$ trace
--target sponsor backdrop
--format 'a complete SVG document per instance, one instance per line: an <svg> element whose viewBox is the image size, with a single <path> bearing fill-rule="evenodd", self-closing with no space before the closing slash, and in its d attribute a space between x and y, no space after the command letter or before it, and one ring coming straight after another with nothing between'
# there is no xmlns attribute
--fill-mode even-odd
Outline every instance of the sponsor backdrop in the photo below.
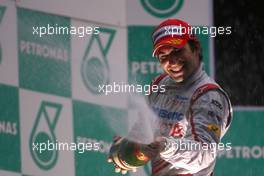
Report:
<svg viewBox="0 0 264 176"><path fill-rule="evenodd" d="M0 166L0 176L7 176L57 176L68 175L73 176L114 175L113 166L105 162L113 135L118 134L127 134L127 119L130 109L127 96L121 93L114 93L107 95L102 91L98 91L99 85L118 83L149 84L152 79L162 71L157 61L151 57L151 33L155 25L166 18L176 17L187 21L191 24L197 26L212 26L212 5L210 0L170 0L163 2L156 0L136 0L132 1L110 0L87 1L81 0L75 1L65 0L62 5L59 1L0 0ZM225 138L223 142L231 142L233 146L233 151L221 153L217 162L216 171L216 176L235 175L259 175L263 174L264 147L262 130L264 111L242 110L234 112L234 119L231 129ZM204 68L210 75L214 76L214 70L212 38L207 35L198 35L202 43L204 59ZM150 175L150 167L146 166L133 175L145 176ZM41 151L42 144L50 142L50 150ZM41 32L50 32L54 35L41 35ZM63 28L64 33L59 33L59 27ZM82 143L87 143L85 151ZM84 35L82 27L86 27ZM42 28L52 26L52 29Z"/></svg>

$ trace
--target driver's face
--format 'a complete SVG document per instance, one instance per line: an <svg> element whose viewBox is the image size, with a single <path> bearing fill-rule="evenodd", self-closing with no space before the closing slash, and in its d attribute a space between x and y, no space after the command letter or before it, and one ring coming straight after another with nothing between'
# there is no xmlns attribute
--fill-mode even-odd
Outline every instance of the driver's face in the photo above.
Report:
<svg viewBox="0 0 264 176"><path fill-rule="evenodd" d="M159 51L157 55L158 58L161 64L161 66L166 73L177 82L181 82L185 80L197 70L200 64L198 50L196 50L192 51L188 43L182 48L178 49L170 46L162 47Z"/></svg>

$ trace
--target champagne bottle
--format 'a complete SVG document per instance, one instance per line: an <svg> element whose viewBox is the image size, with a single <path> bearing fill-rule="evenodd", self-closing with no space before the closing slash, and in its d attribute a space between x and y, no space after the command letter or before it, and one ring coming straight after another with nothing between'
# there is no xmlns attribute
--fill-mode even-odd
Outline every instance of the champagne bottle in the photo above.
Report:
<svg viewBox="0 0 264 176"><path fill-rule="evenodd" d="M122 169L129 170L134 170L139 167L144 165L150 160L150 156L149 158L144 151L144 146L143 144L139 144L135 142L130 141L124 138L120 138L119 140L115 142L111 148L110 153L112 154L112 158L116 165Z"/></svg>

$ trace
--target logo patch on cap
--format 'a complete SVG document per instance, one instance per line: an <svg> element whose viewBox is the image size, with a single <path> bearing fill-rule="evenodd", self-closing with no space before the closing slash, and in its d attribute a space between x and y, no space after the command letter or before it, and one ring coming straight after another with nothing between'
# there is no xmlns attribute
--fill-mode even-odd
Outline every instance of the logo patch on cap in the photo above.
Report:
<svg viewBox="0 0 264 176"><path fill-rule="evenodd" d="M183 39L172 39L168 41L169 44L178 45L180 45L183 41Z"/></svg>

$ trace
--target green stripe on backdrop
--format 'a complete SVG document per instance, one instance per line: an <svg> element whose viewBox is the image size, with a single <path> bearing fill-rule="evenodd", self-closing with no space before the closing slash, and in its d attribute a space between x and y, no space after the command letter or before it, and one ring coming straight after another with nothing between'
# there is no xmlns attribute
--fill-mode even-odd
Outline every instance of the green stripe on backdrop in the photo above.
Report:
<svg viewBox="0 0 264 176"><path fill-rule="evenodd" d="M232 142L232 150L224 153L220 155L216 165L216 176L222 176L239 175L248 176L263 175L264 171L264 166L263 168L264 160L264 135L263 131L264 117L264 111L234 111L234 117L231 126L229 130L221 142L225 143Z"/></svg>

